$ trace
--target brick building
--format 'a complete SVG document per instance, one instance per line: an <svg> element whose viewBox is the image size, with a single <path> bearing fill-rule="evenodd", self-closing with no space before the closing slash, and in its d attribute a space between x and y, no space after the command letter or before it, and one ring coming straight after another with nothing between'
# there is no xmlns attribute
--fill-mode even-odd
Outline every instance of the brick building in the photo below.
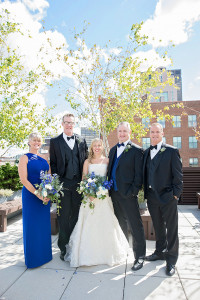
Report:
<svg viewBox="0 0 200 300"><path fill-rule="evenodd" d="M172 108L170 106L173 103L167 102L157 102L151 104L153 112L166 106L170 107L169 114L174 116L174 124L171 123L171 121L159 120L154 120L142 119L141 121L145 127L148 127L150 123L157 121L163 125L164 129L164 141L168 144L173 145L179 149L180 153L182 159L183 167L195 166L196 167L200 166L200 145L195 136L195 129L200 123L200 100L195 101L180 101L184 104L184 109ZM150 146L149 131L146 136L139 142L133 138L133 142L141 146L145 149ZM116 130L109 135L108 139L110 147L111 147L117 143L117 139Z"/></svg>

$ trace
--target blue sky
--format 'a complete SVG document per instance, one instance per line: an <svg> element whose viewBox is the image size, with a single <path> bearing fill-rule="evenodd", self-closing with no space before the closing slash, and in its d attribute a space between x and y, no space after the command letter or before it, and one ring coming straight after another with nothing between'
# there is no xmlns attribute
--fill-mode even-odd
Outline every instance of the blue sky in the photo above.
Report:
<svg viewBox="0 0 200 300"><path fill-rule="evenodd" d="M71 42L71 33L75 27L78 31L82 29L84 20L90 23L86 36L86 42L88 47L95 43L104 46L110 39L112 47L126 44L128 35L133 23L144 22L144 33L151 37L155 36L155 42L152 42L151 48L154 49L158 46L157 41L162 40L160 47L163 49L168 48L168 54L173 60L173 66L170 66L171 69L176 68L182 70L183 93L183 100L200 100L200 61L199 57L200 47L200 0L112 0L31 0L16 0L12 1L0 1L0 8L6 6L16 18L22 22L26 28L30 27L33 30L35 38L35 44L39 43L41 35L41 25L44 19L45 28L47 31L52 29L55 42L64 38L69 46ZM48 91L46 87L41 88L41 95L37 95L39 99L48 105L52 105L57 101L58 107L56 110L57 113L67 109L63 94L56 89L52 89ZM24 40L22 44L24 45L21 51L27 56L27 64L30 64L30 58L27 54L34 49L28 50L28 43ZM175 48L169 48L170 39L176 44Z"/></svg>

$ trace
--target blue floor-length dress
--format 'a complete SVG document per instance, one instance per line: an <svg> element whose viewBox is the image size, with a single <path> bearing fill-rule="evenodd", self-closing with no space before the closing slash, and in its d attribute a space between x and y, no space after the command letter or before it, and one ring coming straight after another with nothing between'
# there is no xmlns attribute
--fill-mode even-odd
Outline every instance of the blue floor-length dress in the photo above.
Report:
<svg viewBox="0 0 200 300"><path fill-rule="evenodd" d="M50 208L50 202L45 206L42 201L32 193L28 191L24 186L22 192L22 201L23 231L23 237L24 247L25 263L28 268L33 268L38 267L52 260L51 233ZM49 171L49 166L46 160L35 154L29 153L25 155L27 155L28 159L27 169L28 175L28 180L33 184L40 184L40 174L41 170L45 171Z"/></svg>

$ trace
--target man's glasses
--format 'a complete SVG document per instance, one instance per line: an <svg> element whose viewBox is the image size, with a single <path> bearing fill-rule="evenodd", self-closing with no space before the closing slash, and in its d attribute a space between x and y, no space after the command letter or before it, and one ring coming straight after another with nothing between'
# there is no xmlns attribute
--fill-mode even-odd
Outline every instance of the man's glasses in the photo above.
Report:
<svg viewBox="0 0 200 300"><path fill-rule="evenodd" d="M76 123L74 122L63 121L65 122L62 122L66 125L74 125Z"/></svg>

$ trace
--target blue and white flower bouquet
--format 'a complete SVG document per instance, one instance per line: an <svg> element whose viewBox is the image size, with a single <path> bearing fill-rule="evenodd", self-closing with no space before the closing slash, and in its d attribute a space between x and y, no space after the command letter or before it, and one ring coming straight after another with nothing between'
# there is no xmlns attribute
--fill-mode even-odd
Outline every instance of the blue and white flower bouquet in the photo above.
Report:
<svg viewBox="0 0 200 300"><path fill-rule="evenodd" d="M83 198L82 203L85 204L89 202L89 207L92 209L94 209L95 205L93 201L92 201L90 197L98 199L105 199L108 194L108 190L110 190L113 184L112 180L110 181L106 180L106 176L95 175L95 174L93 171L92 173L86 176L85 177L80 183L80 185L77 189L77 190L79 194L83 194Z"/></svg>
<svg viewBox="0 0 200 300"><path fill-rule="evenodd" d="M41 171L40 174L41 183L39 184L35 184L36 189L35 194L40 196L49 198L52 201L50 202L56 203L57 209L57 213L59 216L59 210L61 209L60 202L61 202L60 197L64 195L63 190L63 183L60 182L59 177L57 174L53 174L53 175L46 173L48 172ZM43 202L43 204L47 204L47 202Z"/></svg>

